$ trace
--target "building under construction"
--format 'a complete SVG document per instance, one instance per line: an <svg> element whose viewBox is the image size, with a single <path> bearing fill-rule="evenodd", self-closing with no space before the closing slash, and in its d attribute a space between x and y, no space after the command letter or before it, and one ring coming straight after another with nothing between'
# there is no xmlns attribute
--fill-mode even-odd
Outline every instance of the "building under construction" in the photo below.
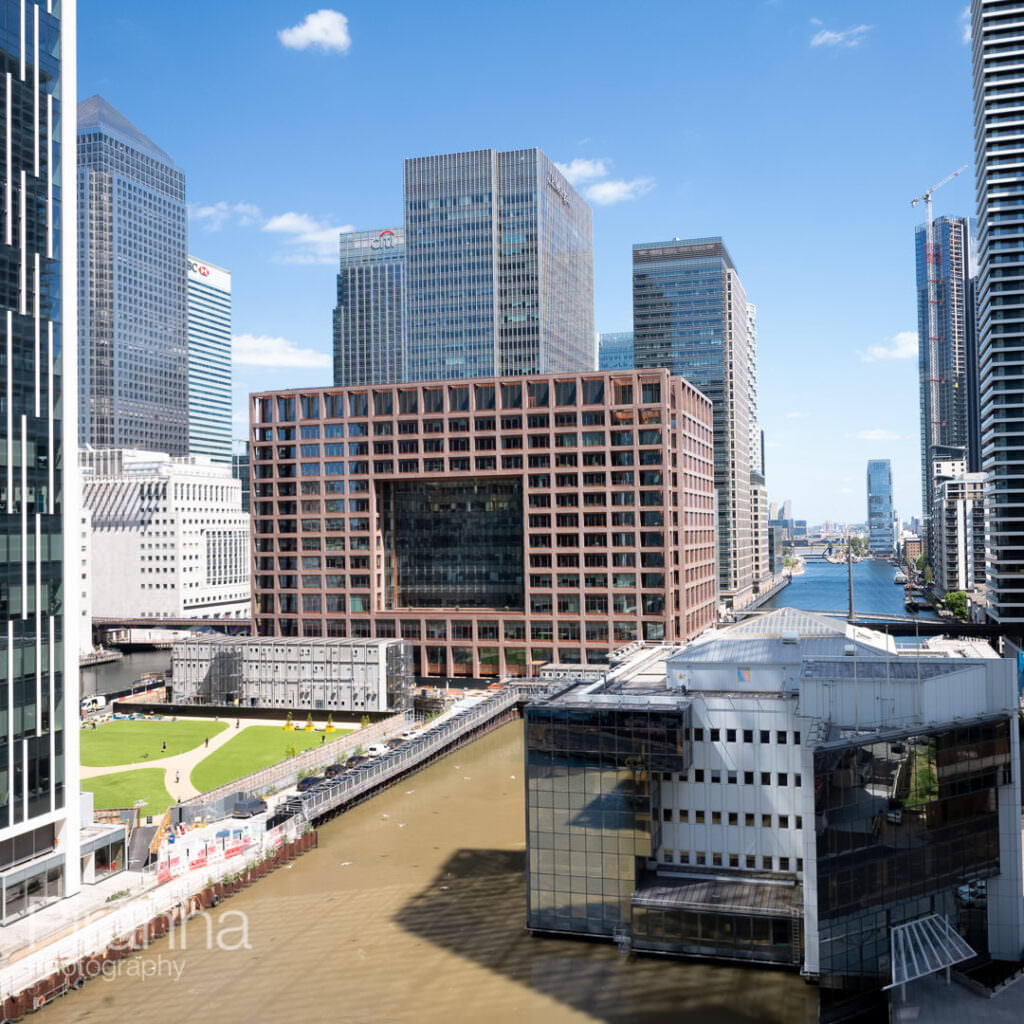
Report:
<svg viewBox="0 0 1024 1024"><path fill-rule="evenodd" d="M413 677L409 646L400 639L280 638L237 637L201 635L174 644L172 660L174 702L226 706L278 708L283 710L361 713L403 709L410 700Z"/></svg>

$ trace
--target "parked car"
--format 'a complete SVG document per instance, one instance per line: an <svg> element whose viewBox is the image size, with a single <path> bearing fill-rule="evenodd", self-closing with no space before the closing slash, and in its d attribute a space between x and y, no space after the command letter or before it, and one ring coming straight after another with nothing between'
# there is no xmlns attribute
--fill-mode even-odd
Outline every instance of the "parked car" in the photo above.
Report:
<svg viewBox="0 0 1024 1024"><path fill-rule="evenodd" d="M298 792L305 792L324 780L324 776L309 776L299 780L296 788Z"/></svg>
<svg viewBox="0 0 1024 1024"><path fill-rule="evenodd" d="M366 749L366 754L370 757L376 757L388 753L388 748L385 744L379 743L375 743L367 746Z"/></svg>
<svg viewBox="0 0 1024 1024"><path fill-rule="evenodd" d="M347 769L353 768L366 763L369 759L363 755L354 755L347 760L344 767Z"/></svg>
<svg viewBox="0 0 1024 1024"><path fill-rule="evenodd" d="M327 766L324 772L325 778L332 779L341 774L345 769L345 765L338 763Z"/></svg>
<svg viewBox="0 0 1024 1024"><path fill-rule="evenodd" d="M267 811L267 805L264 800L257 798L245 798L236 802L233 809L232 814L232 818L249 818Z"/></svg>

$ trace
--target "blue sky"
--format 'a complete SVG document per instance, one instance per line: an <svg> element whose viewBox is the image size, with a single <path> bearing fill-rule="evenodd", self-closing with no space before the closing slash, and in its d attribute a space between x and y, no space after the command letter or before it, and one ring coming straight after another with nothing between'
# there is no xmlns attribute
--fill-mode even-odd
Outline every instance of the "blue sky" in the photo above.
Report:
<svg viewBox="0 0 1024 1024"><path fill-rule="evenodd" d="M469 0L358 0L327 8L285 0L123 5L79 0L79 97L101 94L175 159L187 176L191 253L233 271L237 434L242 437L248 391L329 384L338 229L384 227L402 222L402 158L480 148L540 147L554 159L585 173L578 186L594 205L596 324L599 332L631 329L631 243L721 234L759 315L760 417L767 435L767 480L772 500L790 499L799 518L864 520L866 461L892 458L898 509L905 518L920 511L913 232L922 215L908 201L972 158L970 48L966 41L965 0L714 0L639 0L625 7L602 0L492 4ZM935 194L935 214L974 215L973 179L968 172Z"/></svg>

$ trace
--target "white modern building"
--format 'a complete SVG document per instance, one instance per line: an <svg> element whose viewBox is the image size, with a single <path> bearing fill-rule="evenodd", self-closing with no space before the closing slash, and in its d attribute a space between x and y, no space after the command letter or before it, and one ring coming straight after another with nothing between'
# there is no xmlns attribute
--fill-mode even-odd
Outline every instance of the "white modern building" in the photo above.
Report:
<svg viewBox="0 0 1024 1024"><path fill-rule="evenodd" d="M528 828L528 927L533 930L614 938L621 948L787 965L820 983L822 1020L845 1019L844 1012L878 1003L886 986L918 976L892 943L894 932L939 934L932 971L963 959L963 944L994 959L1018 960L1024 950L1016 668L981 642L935 639L909 651L884 635L808 613L782 609L709 634L684 648L640 648L613 666L602 680L571 684L555 697L529 704L525 714Z"/></svg>
<svg viewBox="0 0 1024 1024"><path fill-rule="evenodd" d="M213 462L230 465L232 460L231 405L232 377L231 352L231 326L232 308L230 271L189 255L187 281L188 398L189 454L209 457Z"/></svg>
<svg viewBox="0 0 1024 1024"><path fill-rule="evenodd" d="M231 466L216 465L202 457L171 458L164 453L121 449L80 452L84 505L92 513L93 614L97 617L138 618L248 618L250 614L249 517L241 508L241 483L231 476Z"/></svg>
<svg viewBox="0 0 1024 1024"><path fill-rule="evenodd" d="M300 711L366 713L400 709L409 703L413 678L410 646L400 639L279 638L206 636L192 636L174 644L172 660L174 703L201 703L222 706L269 707Z"/></svg>
<svg viewBox="0 0 1024 1024"><path fill-rule="evenodd" d="M83 507L80 511L80 540L78 556L78 578L70 582L78 587L80 595L78 637L79 654L84 656L93 652L92 636L92 558L91 554L92 542L92 515L89 509Z"/></svg>
<svg viewBox="0 0 1024 1024"><path fill-rule="evenodd" d="M967 473L966 461L962 460L935 461L933 486L934 504L931 521L935 581L945 591L964 591L968 593L984 588L986 577L985 569L984 496L986 473Z"/></svg>

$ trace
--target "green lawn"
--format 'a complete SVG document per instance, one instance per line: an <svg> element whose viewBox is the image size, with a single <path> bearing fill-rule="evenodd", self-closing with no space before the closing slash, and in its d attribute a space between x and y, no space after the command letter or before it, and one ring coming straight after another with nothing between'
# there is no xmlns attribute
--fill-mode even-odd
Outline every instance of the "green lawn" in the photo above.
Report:
<svg viewBox="0 0 1024 1024"><path fill-rule="evenodd" d="M295 753L321 745L323 733L298 730L286 731L278 726L247 726L237 736L212 753L196 766L191 775L191 783L202 793L278 762ZM338 730L327 735L328 742L345 735L352 730Z"/></svg>
<svg viewBox="0 0 1024 1024"><path fill-rule="evenodd" d="M227 728L227 723L218 722L163 719L158 721L132 720L115 721L99 725L97 729L84 729L81 734L81 764L90 767L105 767L123 764L134 764L177 755L197 747L208 737L212 737ZM166 741L166 751L162 746Z"/></svg>
<svg viewBox="0 0 1024 1024"><path fill-rule="evenodd" d="M139 800L146 800L146 805L139 810L142 815L161 815L174 800L164 787L165 771L159 768L145 768L82 779L81 788L94 793L94 804L97 809L130 808Z"/></svg>

